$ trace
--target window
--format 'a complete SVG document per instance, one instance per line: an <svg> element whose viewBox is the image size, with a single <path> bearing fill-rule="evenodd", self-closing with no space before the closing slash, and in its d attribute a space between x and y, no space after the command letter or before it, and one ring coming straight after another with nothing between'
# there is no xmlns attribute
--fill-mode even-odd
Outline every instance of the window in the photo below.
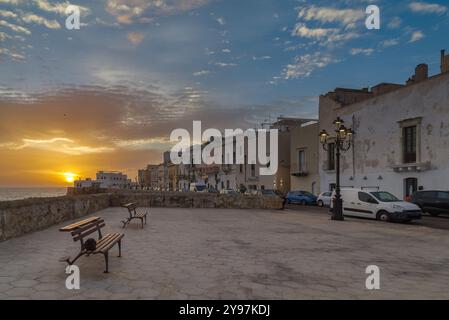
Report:
<svg viewBox="0 0 449 320"><path fill-rule="evenodd" d="M363 192L359 192L358 195L359 200L366 203L372 203L377 204L377 202L373 197L368 194Z"/></svg>
<svg viewBox="0 0 449 320"><path fill-rule="evenodd" d="M335 143L329 143L328 146L328 170L335 170Z"/></svg>
<svg viewBox="0 0 449 320"><path fill-rule="evenodd" d="M438 192L438 199L444 200L448 201L446 200L449 200L449 192Z"/></svg>
<svg viewBox="0 0 449 320"><path fill-rule="evenodd" d="M393 195L387 192L372 192L372 193L376 198L382 202L396 202L401 201Z"/></svg>
<svg viewBox="0 0 449 320"><path fill-rule="evenodd" d="M415 126L410 126L408 127L404 127L403 130L403 162L406 163L416 163L417 161L417 127Z"/></svg>
<svg viewBox="0 0 449 320"><path fill-rule="evenodd" d="M306 170L306 161L305 150L299 150L298 153L298 158L299 172L305 172Z"/></svg>

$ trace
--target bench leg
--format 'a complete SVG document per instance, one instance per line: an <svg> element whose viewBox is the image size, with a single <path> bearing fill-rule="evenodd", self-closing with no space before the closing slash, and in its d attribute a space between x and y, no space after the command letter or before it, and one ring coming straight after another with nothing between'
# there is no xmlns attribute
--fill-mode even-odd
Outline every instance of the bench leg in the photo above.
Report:
<svg viewBox="0 0 449 320"><path fill-rule="evenodd" d="M121 240L119 240L118 243L119 253L118 257L121 257Z"/></svg>
<svg viewBox="0 0 449 320"><path fill-rule="evenodd" d="M147 215L144 216L145 222L145 226L147 223Z"/></svg>
<svg viewBox="0 0 449 320"><path fill-rule="evenodd" d="M141 222L142 230L144 227L144 220L145 219L141 218Z"/></svg>
<svg viewBox="0 0 449 320"><path fill-rule="evenodd" d="M105 269L104 273L109 273L108 268L108 252L104 252L106 253L103 253L105 258L106 269Z"/></svg>

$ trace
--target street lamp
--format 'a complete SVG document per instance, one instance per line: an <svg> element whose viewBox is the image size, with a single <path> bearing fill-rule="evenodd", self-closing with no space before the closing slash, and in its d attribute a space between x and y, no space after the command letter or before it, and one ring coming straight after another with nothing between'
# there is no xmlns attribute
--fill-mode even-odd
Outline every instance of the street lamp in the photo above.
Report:
<svg viewBox="0 0 449 320"><path fill-rule="evenodd" d="M329 151L328 143L330 139L335 144L336 152L336 183L334 204L333 209L332 216L332 220L342 221L344 220L343 213L343 208L341 195L340 178L340 156L342 151L345 152L351 148L354 131L350 127L349 129L344 126L344 121L339 116L333 123L335 127L336 137L331 137L324 129L320 133L320 142L322 145L324 150Z"/></svg>

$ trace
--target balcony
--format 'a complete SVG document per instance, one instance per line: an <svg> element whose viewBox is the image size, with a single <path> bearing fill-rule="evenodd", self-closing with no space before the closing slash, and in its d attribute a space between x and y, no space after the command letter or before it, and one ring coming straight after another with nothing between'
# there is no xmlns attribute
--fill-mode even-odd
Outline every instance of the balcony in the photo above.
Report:
<svg viewBox="0 0 449 320"><path fill-rule="evenodd" d="M418 163L406 163L397 165L393 165L391 166L394 171L398 173L413 172L418 172L427 171L431 169L431 163L429 160L428 162Z"/></svg>

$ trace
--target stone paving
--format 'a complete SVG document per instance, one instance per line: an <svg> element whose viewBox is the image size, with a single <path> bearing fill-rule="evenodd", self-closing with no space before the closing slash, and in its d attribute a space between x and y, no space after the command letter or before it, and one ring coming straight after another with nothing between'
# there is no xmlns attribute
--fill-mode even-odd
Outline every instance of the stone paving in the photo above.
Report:
<svg viewBox="0 0 449 320"><path fill-rule="evenodd" d="M59 226L0 243L0 299L398 299L449 299L449 237L447 231L433 229L417 225L388 224L370 220L348 219L344 222L330 221L328 216L310 211L215 210L205 209L171 209L153 208L146 229L139 229L139 223L135 222L125 230L122 259L115 256L117 249L112 249L110 256L110 274L103 274L104 262L102 255L81 258L77 263L81 271L81 289L70 291L65 288L65 264L58 262L59 257L75 254L79 248L69 235L58 232ZM122 232L120 221L127 214L122 208L110 208L94 214L105 218L107 231ZM365 289L366 267L373 264L381 268L381 290L369 291Z"/></svg>

